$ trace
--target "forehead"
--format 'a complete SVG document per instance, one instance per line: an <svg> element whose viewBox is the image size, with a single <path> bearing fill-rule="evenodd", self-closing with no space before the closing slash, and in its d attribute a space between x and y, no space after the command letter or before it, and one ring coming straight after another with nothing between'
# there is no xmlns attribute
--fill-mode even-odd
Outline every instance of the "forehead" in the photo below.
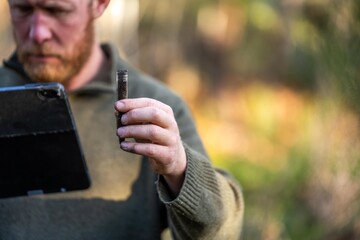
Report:
<svg viewBox="0 0 360 240"><path fill-rule="evenodd" d="M66 4L75 5L79 5L83 3L89 1L87 0L8 0L9 4L11 5L22 4L39 5L56 4Z"/></svg>

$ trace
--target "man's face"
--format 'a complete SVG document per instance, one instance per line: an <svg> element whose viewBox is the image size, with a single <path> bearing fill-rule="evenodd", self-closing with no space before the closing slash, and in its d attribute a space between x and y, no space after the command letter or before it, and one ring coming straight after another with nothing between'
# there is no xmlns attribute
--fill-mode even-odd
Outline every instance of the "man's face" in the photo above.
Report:
<svg viewBox="0 0 360 240"><path fill-rule="evenodd" d="M9 4L15 41L17 46L17 53L20 61L24 66L26 72L34 81L45 82L59 82L65 84L80 71L90 55L94 40L93 19L91 13L89 0L8 0Z"/></svg>

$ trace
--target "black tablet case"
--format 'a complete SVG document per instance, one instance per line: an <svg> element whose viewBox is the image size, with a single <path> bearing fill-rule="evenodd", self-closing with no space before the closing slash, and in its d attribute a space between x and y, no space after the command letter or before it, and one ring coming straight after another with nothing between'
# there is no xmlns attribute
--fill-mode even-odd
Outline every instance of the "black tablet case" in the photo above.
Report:
<svg viewBox="0 0 360 240"><path fill-rule="evenodd" d="M49 83L45 84L33 84L16 87L0 88L0 198L69 191L85 189L90 186L90 179L69 104L63 86L56 83Z"/></svg>

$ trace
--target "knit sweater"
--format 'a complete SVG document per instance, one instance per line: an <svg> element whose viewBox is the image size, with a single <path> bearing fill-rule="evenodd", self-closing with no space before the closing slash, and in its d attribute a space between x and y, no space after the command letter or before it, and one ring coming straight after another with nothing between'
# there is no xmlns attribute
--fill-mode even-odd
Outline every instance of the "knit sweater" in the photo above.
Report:
<svg viewBox="0 0 360 240"><path fill-rule="evenodd" d="M189 111L184 102L164 85L135 69L119 57L115 48L107 44L103 44L102 49L107 59L101 70L93 80L77 91L68 93L69 100L78 130L92 184L88 190L43 195L0 199L0 240L30 240L69 239L80 240L99 239L104 240L111 239L160 239L164 230L169 228L173 239L238 239L240 234L244 209L241 190L236 182L228 174L213 167L202 145ZM116 124L114 115L115 89L115 75L117 69L127 69L129 73L129 98L146 97L156 99L172 107L186 152L187 164L184 183L178 196L172 197L163 178L153 173L147 158L122 151L119 147L116 131ZM0 87L31 83L14 54L0 69Z"/></svg>

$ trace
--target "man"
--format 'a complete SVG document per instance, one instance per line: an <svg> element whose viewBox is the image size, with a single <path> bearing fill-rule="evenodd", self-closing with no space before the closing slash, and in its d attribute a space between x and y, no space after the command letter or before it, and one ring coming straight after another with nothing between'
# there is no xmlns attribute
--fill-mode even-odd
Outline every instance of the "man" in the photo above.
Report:
<svg viewBox="0 0 360 240"><path fill-rule="evenodd" d="M0 86L20 85L33 82L58 82L63 84L67 90L92 180L92 186L89 190L39 196L13 198L0 200L0 239L160 239L162 232L168 227L175 239L237 239L241 229L243 210L242 196L238 186L224 172L214 170L209 161L187 109L181 99L168 90L158 82L138 72L118 57L116 50L109 45L100 45L95 41L93 21L102 15L110 0L8 0L16 47L16 51L0 70ZM129 73L129 99L115 102L114 85L115 72L119 69L127 69ZM116 110L123 113L122 120L123 127L115 130L114 103ZM119 145L115 131L119 137L136 139L136 141L124 141Z"/></svg>

